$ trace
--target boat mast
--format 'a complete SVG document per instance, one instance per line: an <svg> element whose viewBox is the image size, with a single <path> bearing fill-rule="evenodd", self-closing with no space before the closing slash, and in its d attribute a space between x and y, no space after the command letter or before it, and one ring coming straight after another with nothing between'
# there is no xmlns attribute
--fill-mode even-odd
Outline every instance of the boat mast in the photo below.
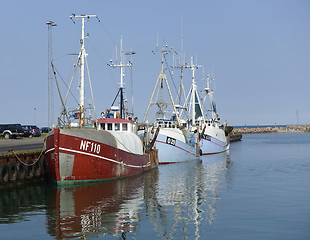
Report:
<svg viewBox="0 0 310 240"><path fill-rule="evenodd" d="M160 112L165 104L166 105L171 104L176 115L176 119L179 127L180 125L181 127L180 119L179 115L176 109L175 105L170 89L167 77L164 71L164 56L170 52L174 52L172 50L168 50L163 47L160 51L162 55L161 68L161 72L160 72L158 77L151 97L146 111L142 122L145 123L146 119L147 116L151 105L156 105L160 108ZM165 81L170 98L171 102L167 102L163 103L164 102L153 102L153 98L156 90L157 88L158 87L162 89L163 87L163 81ZM162 81L161 82L160 86L158 86L160 81Z"/></svg>
<svg viewBox="0 0 310 240"><path fill-rule="evenodd" d="M192 93L191 97L192 113L192 123L194 126L195 122L195 117L196 113L195 108L195 103L196 89L195 78L195 74L196 66L194 66L193 61L193 57L191 57L191 67L190 65L192 72Z"/></svg>
<svg viewBox="0 0 310 240"><path fill-rule="evenodd" d="M72 19L73 18L81 18L82 20L82 30L80 44L81 42L80 57L81 55L80 60L80 127L84 127L85 111L85 64L85 59L86 55L85 46L85 36L84 32L85 28L85 23L91 17L98 17L95 15L79 15L71 14L73 15L69 17ZM85 20L85 18L87 18L86 21Z"/></svg>
<svg viewBox="0 0 310 240"><path fill-rule="evenodd" d="M122 44L122 39L121 37L120 44L120 64L112 64L114 63L107 64L111 67L120 67L120 71L121 77L120 87L118 93L119 95L120 93L120 116L121 118L125 118L126 117L124 111L125 107L124 106L124 100L123 96L124 80L123 82L124 74L124 67L132 67L132 62L127 63L129 64L124 64L124 56ZM135 52L132 52L132 54L135 54Z"/></svg>
<svg viewBox="0 0 310 240"><path fill-rule="evenodd" d="M186 111L187 115L187 119L189 119L189 113L188 104L186 100L187 100L184 87L183 81L184 75L183 73L185 68L191 68L191 66L187 66L186 62L184 65L178 66L174 68L180 68L181 70L181 74L180 78L181 78L180 82L180 86L178 92L176 101L182 110L180 114L180 117L182 114L184 109ZM183 107L181 107L181 96L183 92L184 100L185 102Z"/></svg>
<svg viewBox="0 0 310 240"><path fill-rule="evenodd" d="M199 114L203 116L203 110L202 110L199 98L197 87L195 80L195 71L202 66L194 65L193 61L193 57L191 57L191 62L190 66L181 66L184 68L190 68L192 71L192 82L190 90L186 99L185 104L189 103L189 110L191 117L192 122L193 126L195 124L196 116L196 104L198 104L200 112Z"/></svg>

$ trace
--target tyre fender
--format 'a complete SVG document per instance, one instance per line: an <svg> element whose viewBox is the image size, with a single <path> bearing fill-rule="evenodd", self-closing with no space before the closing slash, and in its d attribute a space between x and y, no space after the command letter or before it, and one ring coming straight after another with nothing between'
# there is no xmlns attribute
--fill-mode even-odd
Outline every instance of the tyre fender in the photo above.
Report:
<svg viewBox="0 0 310 240"><path fill-rule="evenodd" d="M26 176L26 166L23 164L19 162L17 164L17 178L20 180L24 180Z"/></svg>
<svg viewBox="0 0 310 240"><path fill-rule="evenodd" d="M17 164L15 163L10 163L8 166L10 174L10 181L16 181L17 179Z"/></svg>
<svg viewBox="0 0 310 240"><path fill-rule="evenodd" d="M1 166L0 164L0 183L6 183L8 182L10 178L10 174L9 169L7 165L2 164Z"/></svg>
<svg viewBox="0 0 310 240"><path fill-rule="evenodd" d="M46 168L45 163L46 165L45 160L45 159L46 158L42 157L41 158L39 161L41 165L41 176L45 176L46 172Z"/></svg>
<svg viewBox="0 0 310 240"><path fill-rule="evenodd" d="M36 165L33 165L34 169L34 176L36 177L40 177L41 176L42 168L41 170L42 166L40 161L38 161L34 164Z"/></svg>
<svg viewBox="0 0 310 240"><path fill-rule="evenodd" d="M32 178L34 177L35 167L34 165L29 165L27 166L26 167L26 178ZM31 164L34 162L30 161L27 161L27 164Z"/></svg>

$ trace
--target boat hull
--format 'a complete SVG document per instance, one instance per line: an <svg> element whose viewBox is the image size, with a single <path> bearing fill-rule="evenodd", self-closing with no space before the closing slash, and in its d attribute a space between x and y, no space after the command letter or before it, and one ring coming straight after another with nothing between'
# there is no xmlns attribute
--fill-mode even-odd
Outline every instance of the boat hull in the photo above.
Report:
<svg viewBox="0 0 310 240"><path fill-rule="evenodd" d="M229 141L225 134L224 130L216 127L211 126L207 126L203 135L200 141L200 145L201 155L207 155L220 153L229 150L229 145L230 147Z"/></svg>
<svg viewBox="0 0 310 240"><path fill-rule="evenodd" d="M227 141L224 142L217 139L213 137L210 137L206 138L202 138L200 142L201 155L205 155L216 154L229 150L229 146L230 146L227 142Z"/></svg>
<svg viewBox="0 0 310 240"><path fill-rule="evenodd" d="M136 154L129 151L124 151L117 147L116 139L110 134L105 131L97 131L94 129L81 130L77 129L61 129L55 128L53 132L48 135L46 139L46 149L45 153L46 163L46 168L49 178L60 184L69 184L83 182L111 180L132 176L155 168L158 164L158 154L156 150L146 154Z"/></svg>
<svg viewBox="0 0 310 240"><path fill-rule="evenodd" d="M187 136L181 130L177 129L160 129L159 133L156 139L156 147L158 150L158 156L159 164L166 164L184 162L193 160L197 159L196 152L195 142L195 138Z"/></svg>

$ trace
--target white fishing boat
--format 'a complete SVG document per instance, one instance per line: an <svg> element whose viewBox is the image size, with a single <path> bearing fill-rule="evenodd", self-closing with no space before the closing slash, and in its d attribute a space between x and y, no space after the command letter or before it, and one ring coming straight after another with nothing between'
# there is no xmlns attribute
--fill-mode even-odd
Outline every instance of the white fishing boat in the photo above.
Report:
<svg viewBox="0 0 310 240"><path fill-rule="evenodd" d="M146 123L146 119L148 115L150 108L155 106L158 108L154 118L149 122L153 124L154 129L158 129L158 133L156 141L156 147L158 151L159 164L177 163L196 159L199 154L199 148L197 152L197 145L195 141L194 133L190 131L182 125L177 107L174 102L170 89L167 77L164 68L164 63L165 55L172 50L169 50L164 48L160 51L162 56L161 66L161 70L158 77L151 97L146 111L144 116L143 123ZM164 91L168 92L169 98L168 102L164 98ZM154 130L150 135L151 140L154 136ZM169 110L172 112L169 117ZM156 92L156 100L154 97ZM169 105L172 109L168 109Z"/></svg>
<svg viewBox="0 0 310 240"><path fill-rule="evenodd" d="M216 107L213 96L213 90L210 89L210 77L207 78L207 86L204 90L205 96L203 100L203 104L201 104L198 88L196 84L195 77L195 71L199 66L193 64L193 58L191 58L191 65L186 67L192 69L192 83L184 105L183 109L188 110L187 114L182 114L186 111L182 110L181 112L181 116L184 115L190 120L186 120L187 124L186 127L192 132L196 132L196 138L198 138L199 145L200 151L200 155L204 155L215 154L223 152L229 149L229 137L225 133L226 124L221 124L219 121L220 119L217 114ZM208 99L210 103L210 109L205 110L207 101ZM207 113L211 113L208 118Z"/></svg>

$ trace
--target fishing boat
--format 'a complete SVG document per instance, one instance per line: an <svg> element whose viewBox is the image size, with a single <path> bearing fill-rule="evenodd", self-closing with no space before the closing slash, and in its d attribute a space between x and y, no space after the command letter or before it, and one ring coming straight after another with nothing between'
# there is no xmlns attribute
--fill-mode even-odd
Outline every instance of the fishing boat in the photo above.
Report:
<svg viewBox="0 0 310 240"><path fill-rule="evenodd" d="M227 122L221 123L219 116L217 112L216 106L213 95L214 91L210 87L210 76L207 77L207 86L204 90L205 96L203 102L203 108L209 100L209 109L208 111L210 114L209 118L206 117L201 119L198 123L200 130L201 139L200 142L200 147L203 155L215 154L227 151L230 147L230 143L229 132L232 130L227 126Z"/></svg>
<svg viewBox="0 0 310 240"><path fill-rule="evenodd" d="M85 21L98 16L92 15L74 15L70 18L81 18L82 22L82 30L81 47L75 67L80 66L80 99L79 108L70 111L66 106L66 102L67 96L64 101L59 91L59 93L62 104L61 116L59 118L57 127L52 130L47 136L45 140L46 147L45 152L47 175L58 184L67 184L96 181L110 180L132 176L155 168L158 164L158 154L156 149L152 149L145 140L141 141L137 134L138 126L137 122L130 120L124 109L123 86L123 63L118 64L121 69L121 83L117 95L120 99L120 107L116 106L112 106L107 110L106 114L102 114L102 118L97 119L95 114L95 120L85 116L86 110L84 103L84 63L86 59L86 53L84 43L84 27ZM52 65L57 85L58 83L53 64ZM94 101L93 103L93 109L95 112ZM71 89L69 87L67 95Z"/></svg>
<svg viewBox="0 0 310 240"><path fill-rule="evenodd" d="M144 116L143 123L146 123L146 119L148 115L150 108L154 106L158 108L154 118L150 122L157 131L153 131L150 134L150 138L154 139L156 132L158 133L156 140L155 140L158 151L159 164L165 164L183 162L193 160L199 158L199 150L195 141L195 134L184 127L179 115L179 111L178 106L175 105L170 89L167 77L164 68L164 63L165 55L172 51L166 48L165 47L160 51L162 56L161 66L161 70L158 77L146 111ZM169 96L169 100L164 100L164 93L165 89ZM173 112L168 117L169 110ZM172 109L167 109L168 105L172 107ZM157 97L153 98L156 92Z"/></svg>
<svg viewBox="0 0 310 240"><path fill-rule="evenodd" d="M197 142L199 142L200 154L203 155L215 154L223 152L228 150L230 145L229 142L229 137L225 130L226 130L227 123L221 124L219 121L220 119L216 110L216 105L214 101L213 94L213 90L210 89L210 76L207 77L207 86L204 90L205 96L201 104L198 88L196 84L195 75L195 71L199 66L193 64L193 58L191 58L191 66L185 66L192 70L192 81L190 89L186 99L184 109L188 109L188 118L186 127L192 132L196 133ZM203 111L206 107L207 100L209 100L210 106L209 110ZM209 113L209 117L204 113Z"/></svg>

